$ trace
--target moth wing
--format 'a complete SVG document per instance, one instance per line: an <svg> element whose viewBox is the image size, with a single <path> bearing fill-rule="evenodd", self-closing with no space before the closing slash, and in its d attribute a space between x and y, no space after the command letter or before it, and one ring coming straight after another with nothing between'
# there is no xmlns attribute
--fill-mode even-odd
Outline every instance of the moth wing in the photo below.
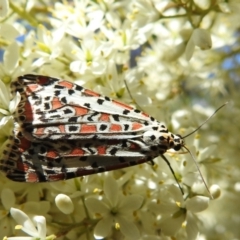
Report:
<svg viewBox="0 0 240 240"><path fill-rule="evenodd" d="M26 75L21 77L13 84L14 90L21 92L21 101L16 116L16 120L22 127L22 131L29 140L40 139L61 139L67 136L73 139L84 139L96 137L103 139L118 139L129 138L141 135L149 129L156 128L160 125L156 120L144 113L127 105L103 96L90 90L84 88L73 83L58 79L32 75Z"/></svg>
<svg viewBox="0 0 240 240"><path fill-rule="evenodd" d="M122 143L122 141L103 144L97 143L91 144L91 142L76 142L63 140L59 141L41 142L32 142L21 136L17 138L12 138L8 145L8 149L4 152L4 156L1 160L0 169L5 172L9 179L20 182L40 182L64 180L106 171L119 169L139 164L152 160L156 156L143 154L137 149L131 151L119 147ZM129 155L126 157L126 153Z"/></svg>

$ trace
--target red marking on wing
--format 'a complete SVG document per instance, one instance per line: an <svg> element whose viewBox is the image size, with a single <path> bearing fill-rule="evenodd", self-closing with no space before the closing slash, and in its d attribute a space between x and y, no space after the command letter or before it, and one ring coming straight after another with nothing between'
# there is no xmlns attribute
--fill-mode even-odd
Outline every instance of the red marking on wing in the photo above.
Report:
<svg viewBox="0 0 240 240"><path fill-rule="evenodd" d="M59 125L58 127L61 133L66 133L65 129L65 125Z"/></svg>
<svg viewBox="0 0 240 240"><path fill-rule="evenodd" d="M115 101L117 100L112 100L113 103L125 109L131 110L134 108L130 106L121 102Z"/></svg>
<svg viewBox="0 0 240 240"><path fill-rule="evenodd" d="M45 76L38 76L38 80L39 84L43 85L44 84L48 84L50 79L49 77Z"/></svg>
<svg viewBox="0 0 240 240"><path fill-rule="evenodd" d="M87 95L91 96L100 97L101 95L95 92L88 89L85 89L84 94Z"/></svg>
<svg viewBox="0 0 240 240"><path fill-rule="evenodd" d="M82 124L81 127L80 132L83 133L96 133L97 131L97 129L95 125Z"/></svg>
<svg viewBox="0 0 240 240"><path fill-rule="evenodd" d="M52 110L54 110L62 107L63 106L61 102L60 102L58 97L54 97L52 101Z"/></svg>
<svg viewBox="0 0 240 240"><path fill-rule="evenodd" d="M25 116L28 121L32 121L33 120L32 105L28 102L26 102L24 106L25 112Z"/></svg>
<svg viewBox="0 0 240 240"><path fill-rule="evenodd" d="M77 107L75 106L73 107L75 111L75 115L77 116L86 115L89 111L90 110L82 107Z"/></svg>
<svg viewBox="0 0 240 240"><path fill-rule="evenodd" d="M56 152L57 151L51 150L47 152L46 157L52 159L54 159L60 155Z"/></svg>
<svg viewBox="0 0 240 240"><path fill-rule="evenodd" d="M59 84L57 85L63 86L69 89L72 89L74 85L73 83L66 81L61 81L57 83Z"/></svg>
<svg viewBox="0 0 240 240"><path fill-rule="evenodd" d="M149 114L142 112L142 115L146 117L150 117Z"/></svg>
<svg viewBox="0 0 240 240"><path fill-rule="evenodd" d="M19 151L22 153L23 152L27 149L30 148L31 144L31 142L25 138L23 137L22 136L21 141L19 147Z"/></svg>
<svg viewBox="0 0 240 240"><path fill-rule="evenodd" d="M85 151L79 148L77 148L73 149L68 155L67 153L67 156L71 155L72 156L84 156L85 152Z"/></svg>
<svg viewBox="0 0 240 240"><path fill-rule="evenodd" d="M48 181L50 182L54 181L65 180L66 178L66 174L64 173L60 173L56 174L52 174L48 175Z"/></svg>
<svg viewBox="0 0 240 240"><path fill-rule="evenodd" d="M140 149L139 148L139 146L137 144L131 143L130 147L129 148L129 149L134 150Z"/></svg>
<svg viewBox="0 0 240 240"><path fill-rule="evenodd" d="M108 147L104 146L98 146L97 149L99 155L106 155L106 148Z"/></svg>
<svg viewBox="0 0 240 240"><path fill-rule="evenodd" d="M28 171L29 168L27 164L25 164L20 160L18 161L17 162L17 168L19 171L23 171L24 172Z"/></svg>
<svg viewBox="0 0 240 240"><path fill-rule="evenodd" d="M29 95L33 92L34 92L39 88L39 84L28 84L30 85L26 86L26 94Z"/></svg>
<svg viewBox="0 0 240 240"><path fill-rule="evenodd" d="M39 135L40 136L44 134L44 132L45 128L41 127L38 128L37 127L35 131L34 129L34 135Z"/></svg>
<svg viewBox="0 0 240 240"><path fill-rule="evenodd" d="M111 124L110 129L109 128L110 132L117 132L122 131L122 126L118 124Z"/></svg>
<svg viewBox="0 0 240 240"><path fill-rule="evenodd" d="M141 128L144 126L142 124L134 122L132 125L132 130L136 130Z"/></svg>
<svg viewBox="0 0 240 240"><path fill-rule="evenodd" d="M99 119L99 121L110 122L110 115L105 113L102 113Z"/></svg>
<svg viewBox="0 0 240 240"><path fill-rule="evenodd" d="M26 178L26 182L35 183L35 182L39 182L39 178L37 174L34 172L29 172L28 174L27 172Z"/></svg>

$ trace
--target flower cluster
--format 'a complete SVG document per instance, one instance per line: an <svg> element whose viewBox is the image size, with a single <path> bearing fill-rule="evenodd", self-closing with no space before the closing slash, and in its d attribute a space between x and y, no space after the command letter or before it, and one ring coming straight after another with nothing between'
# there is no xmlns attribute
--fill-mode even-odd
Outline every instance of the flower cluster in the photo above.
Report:
<svg viewBox="0 0 240 240"><path fill-rule="evenodd" d="M197 239L236 239L240 237L238 227L240 223L238 201L240 189L239 178L238 143L239 115L239 18L240 4L236 1L213 1L129 0L117 1L113 0L33 1L22 0L18 1L0 0L0 40L1 44L0 81L0 160L16 123L14 119L14 113L20 100L20 95L11 93L11 81L21 75L32 73L62 78L139 108L166 124L171 132L186 135L198 126L213 113L215 109L230 99L230 103L199 130L200 136L197 132L184 139L188 148L196 160L209 187L211 195L207 192L190 154L170 152L165 154L175 172L175 177L183 190L184 196L166 164L161 158L154 159L155 165L144 164L124 169L54 183L36 184L11 182L1 172L0 179L1 202L0 239L117 239L142 239L146 240L159 239Z"/></svg>

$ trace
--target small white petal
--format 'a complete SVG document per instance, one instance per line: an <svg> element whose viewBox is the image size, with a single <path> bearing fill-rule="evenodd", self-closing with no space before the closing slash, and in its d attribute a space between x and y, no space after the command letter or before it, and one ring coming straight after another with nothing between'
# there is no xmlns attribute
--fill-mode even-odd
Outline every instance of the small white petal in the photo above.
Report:
<svg viewBox="0 0 240 240"><path fill-rule="evenodd" d="M115 207L118 201L119 191L119 187L117 181L110 175L108 175L105 180L104 185L104 194L105 194L107 199L111 202L112 207Z"/></svg>
<svg viewBox="0 0 240 240"><path fill-rule="evenodd" d="M1 23L0 30L0 35L7 39L11 41L15 40L16 37L20 35L20 34L16 29L16 28L9 24L5 23Z"/></svg>
<svg viewBox="0 0 240 240"><path fill-rule="evenodd" d="M5 84L1 81L0 82L0 108L1 106L3 112L3 110L7 110L9 107L10 98L10 94Z"/></svg>
<svg viewBox="0 0 240 240"><path fill-rule="evenodd" d="M199 232L198 227L196 223L196 218L195 220L192 214L188 212L186 220L187 222L186 230L188 237L189 240L193 240L197 239L198 234Z"/></svg>
<svg viewBox="0 0 240 240"><path fill-rule="evenodd" d="M96 226L95 227L94 232L94 236L98 239L102 237L103 239L103 237L107 237L111 232L112 224L113 224L113 220L111 216L104 218L98 222Z"/></svg>
<svg viewBox="0 0 240 240"><path fill-rule="evenodd" d="M75 61L71 63L70 66L70 70L74 72L79 72L80 74L84 74L86 70L86 64L82 62L78 61Z"/></svg>
<svg viewBox="0 0 240 240"><path fill-rule="evenodd" d="M35 221L37 227L38 233L40 238L45 238L46 236L46 221L45 217L41 216L34 216L33 220Z"/></svg>
<svg viewBox="0 0 240 240"><path fill-rule="evenodd" d="M197 213L195 212L200 212L206 209L207 209L207 208L209 204L209 199L208 197L200 196L196 196L192 198L187 200L186 203L186 207L188 211L194 212Z"/></svg>
<svg viewBox="0 0 240 240"><path fill-rule="evenodd" d="M120 226L120 230L123 234L125 236L130 239L139 239L140 237L140 233L138 229L135 224L131 221L130 221L124 217L117 216L116 219L116 220L119 224Z"/></svg>
<svg viewBox="0 0 240 240"><path fill-rule="evenodd" d="M64 194L58 194L55 199L55 203L59 210L65 214L69 214L73 212L74 208L72 201L70 197Z"/></svg>
<svg viewBox="0 0 240 240"><path fill-rule="evenodd" d="M106 70L106 65L101 63L102 62L98 62L94 61L93 63L92 61L92 66L91 71L92 69L93 74L99 75L103 74Z"/></svg>
<svg viewBox="0 0 240 240"><path fill-rule="evenodd" d="M171 217L164 219L162 223L160 225L161 229L164 234L168 236L172 236L176 234L179 229L181 228L182 224L185 220L186 216L187 215L183 213L176 217Z"/></svg>
<svg viewBox="0 0 240 240"><path fill-rule="evenodd" d="M16 108L18 105L21 99L21 96L19 92L17 92L14 98L10 101L9 108L10 113L14 113L16 109Z"/></svg>
<svg viewBox="0 0 240 240"><path fill-rule="evenodd" d="M123 198L119 205L119 211L124 212L129 212L139 209L141 205L143 202L143 197L139 195L140 196L136 195L129 195L131 196L127 196Z"/></svg>
<svg viewBox="0 0 240 240"><path fill-rule="evenodd" d="M15 208L11 208L10 212L12 216L17 223L18 224L23 226L22 229L25 232L31 236L36 237L38 237L38 233L34 225L30 219L24 212L20 210Z"/></svg>
<svg viewBox="0 0 240 240"><path fill-rule="evenodd" d="M99 213L97 214L105 215L110 212L110 211L107 205L105 205L105 203L101 201L100 200L93 197L87 197L89 198L85 199L85 205L87 206L88 210L92 212L93 213Z"/></svg>

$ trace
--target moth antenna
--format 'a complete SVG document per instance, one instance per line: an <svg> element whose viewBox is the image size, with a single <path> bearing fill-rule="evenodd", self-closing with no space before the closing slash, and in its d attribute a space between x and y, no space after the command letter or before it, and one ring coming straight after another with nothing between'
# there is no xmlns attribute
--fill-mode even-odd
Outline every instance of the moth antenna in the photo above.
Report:
<svg viewBox="0 0 240 240"><path fill-rule="evenodd" d="M195 164L197 169L204 184L211 198L212 200L213 198L213 197L204 179L198 164L196 160L196 159L191 152L187 147L183 145L182 147L186 149L191 156Z"/></svg>
<svg viewBox="0 0 240 240"><path fill-rule="evenodd" d="M197 131L210 119L222 108L229 103L227 102L225 103L215 110L213 114L208 117L203 123L198 126L195 130L188 134L182 137L183 139L191 135Z"/></svg>
<svg viewBox="0 0 240 240"><path fill-rule="evenodd" d="M134 99L129 88L125 79L124 78L124 83L126 87L128 93L133 102L134 102L139 110L144 111L140 105L138 104L136 100L134 100Z"/></svg>
<svg viewBox="0 0 240 240"><path fill-rule="evenodd" d="M184 192L178 181L174 171L173 168L172 168L170 163L167 158L163 155L160 156L163 158L163 159L167 164L171 171L171 172L173 175L179 187L182 194L183 196L184 194Z"/></svg>

